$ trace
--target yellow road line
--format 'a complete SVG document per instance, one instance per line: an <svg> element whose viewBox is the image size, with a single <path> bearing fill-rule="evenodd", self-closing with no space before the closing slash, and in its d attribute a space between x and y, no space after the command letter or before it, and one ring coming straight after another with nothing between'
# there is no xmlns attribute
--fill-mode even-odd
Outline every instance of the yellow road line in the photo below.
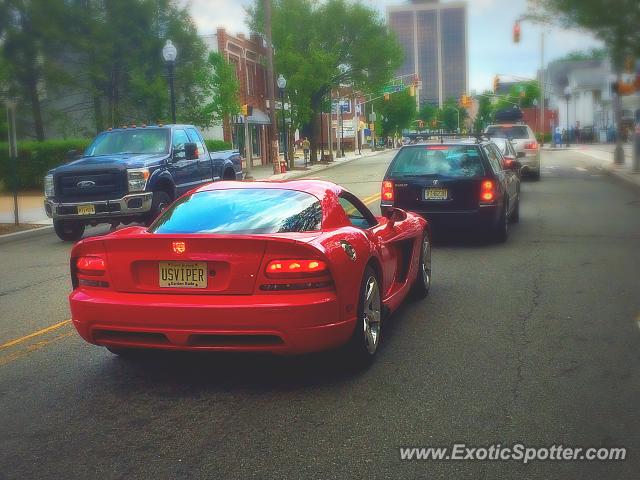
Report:
<svg viewBox="0 0 640 480"><path fill-rule="evenodd" d="M61 334L53 338L49 339L43 340L34 344L28 345L27 347L17 351L5 356L0 357L0 367L4 366L11 362L32 352L40 349L52 343L70 336L75 332L70 331Z"/></svg>
<svg viewBox="0 0 640 480"><path fill-rule="evenodd" d="M363 201L364 205L368 205L375 202L380 199L380 194L379 192L375 194L365 198Z"/></svg>
<svg viewBox="0 0 640 480"><path fill-rule="evenodd" d="M4 344L0 345L0 350L8 348L17 345L26 341L32 338L45 334L63 327L66 325L71 323L71 320L66 320L50 326L27 335L10 341Z"/></svg>

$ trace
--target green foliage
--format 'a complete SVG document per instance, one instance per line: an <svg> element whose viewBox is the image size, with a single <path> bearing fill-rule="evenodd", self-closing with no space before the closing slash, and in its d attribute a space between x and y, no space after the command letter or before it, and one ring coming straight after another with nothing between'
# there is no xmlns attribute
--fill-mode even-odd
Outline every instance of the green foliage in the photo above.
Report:
<svg viewBox="0 0 640 480"><path fill-rule="evenodd" d="M466 109L458 105L457 100L455 99L449 99L443 103L443 108L438 111L438 119L444 129L450 132L456 131L459 127L462 131L464 127L464 121L468 115Z"/></svg>
<svg viewBox="0 0 640 480"><path fill-rule="evenodd" d="M494 110L491 101L492 92L486 91L477 97L478 103L478 111L475 118L473 128L475 132L482 132L493 120Z"/></svg>
<svg viewBox="0 0 640 480"><path fill-rule="evenodd" d="M378 91L390 80L402 61L402 50L377 10L360 3L343 0L328 0L324 2L309 0L273 0L272 34L275 51L275 70L287 79L287 94L292 107L292 126L297 127L317 121L316 114L323 110L327 111L331 92L342 85L351 85L356 91ZM263 32L263 1L256 0L253 6L247 10L249 18L248 23L252 31ZM312 128L311 142L315 145L316 128Z"/></svg>
<svg viewBox="0 0 640 480"><path fill-rule="evenodd" d="M221 140L205 140L205 143L209 152L223 151L232 149L232 146L230 142L226 142Z"/></svg>
<svg viewBox="0 0 640 480"><path fill-rule="evenodd" d="M430 103L425 103L421 108L418 114L419 119L425 121L425 128L430 128L432 120L438 120L438 108Z"/></svg>
<svg viewBox="0 0 640 480"><path fill-rule="evenodd" d="M500 97L495 106L495 110L500 110L513 107L515 105L525 108L534 106L534 101L539 101L540 95L539 81L529 81L527 82L522 82L512 86L506 97ZM520 96L522 91L524 96Z"/></svg>
<svg viewBox="0 0 640 480"><path fill-rule="evenodd" d="M554 22L570 28L579 28L586 29L605 42L612 55L615 65L621 68L625 54L640 56L640 13L637 0L530 0L536 8L532 17L543 22Z"/></svg>
<svg viewBox="0 0 640 480"><path fill-rule="evenodd" d="M554 62L569 61L592 60L601 60L606 58L607 54L606 50L601 48L592 48L588 50L575 51L571 52L564 56L558 59L554 60Z"/></svg>
<svg viewBox="0 0 640 480"><path fill-rule="evenodd" d="M66 155L68 151L73 150L83 151L91 142L86 139L72 139L66 140L28 141L18 143L17 175L20 189L38 189L43 187L43 178L50 169L66 162ZM3 141L0 145L0 178L4 184L5 189L10 188L12 180L12 167L8 153L8 145Z"/></svg>
<svg viewBox="0 0 640 480"><path fill-rule="evenodd" d="M64 113L75 112L69 119L90 118L94 127L91 133L96 133L110 126L132 123L166 122L170 118L167 71L161 52L166 39L171 39L178 49L175 71L175 86L178 121L204 126L211 126L211 117L203 107L210 93L206 49L188 12L188 6L175 0L74 0L64 1L38 0L8 0L0 3L0 36L3 40L2 56L11 79L7 90L17 96L23 112L33 114L33 126L22 132L23 136L43 137L43 122L53 118L65 122ZM74 102L52 112L40 112L40 93L45 86L48 99L64 98Z"/></svg>
<svg viewBox="0 0 640 480"><path fill-rule="evenodd" d="M199 123L199 125L208 127L214 124L221 124L225 119L237 114L240 110L239 93L239 83L235 73L234 67L225 59L223 55L217 52L211 52L208 58L208 62L204 70L206 77L201 83L208 94L210 101L199 109L203 115L203 122L208 120L208 124Z"/></svg>
<svg viewBox="0 0 640 480"><path fill-rule="evenodd" d="M410 96L408 91L406 90L397 93L391 94L388 101L380 99L375 102L374 106L378 119L378 134L384 136L394 136L396 133L401 134L402 130L410 128L412 122L416 117L416 102L415 97Z"/></svg>

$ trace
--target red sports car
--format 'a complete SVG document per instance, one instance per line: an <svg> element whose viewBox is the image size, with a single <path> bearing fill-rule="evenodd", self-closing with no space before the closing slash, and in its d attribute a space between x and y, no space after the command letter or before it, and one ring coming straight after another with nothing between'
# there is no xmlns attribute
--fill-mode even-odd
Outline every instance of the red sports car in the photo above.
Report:
<svg viewBox="0 0 640 480"><path fill-rule="evenodd" d="M375 217L358 198L334 183L306 180L283 182L215 182L185 194L165 210L150 227L128 227L101 237L88 238L75 245L70 256L73 291L69 297L74 325L84 339L122 355L138 348L184 350L265 351L287 355L330 349L347 343L351 353L363 359L373 358L381 341L381 324L386 314L396 309L411 291L420 298L427 295L431 281L431 243L428 225L422 217L393 208L383 217Z"/></svg>

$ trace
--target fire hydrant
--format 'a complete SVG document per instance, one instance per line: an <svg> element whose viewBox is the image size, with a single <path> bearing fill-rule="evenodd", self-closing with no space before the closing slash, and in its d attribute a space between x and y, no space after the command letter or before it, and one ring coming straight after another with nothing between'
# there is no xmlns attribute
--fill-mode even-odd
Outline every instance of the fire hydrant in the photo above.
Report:
<svg viewBox="0 0 640 480"><path fill-rule="evenodd" d="M286 161L284 160L280 160L280 173L282 173L282 174L287 172L287 168Z"/></svg>

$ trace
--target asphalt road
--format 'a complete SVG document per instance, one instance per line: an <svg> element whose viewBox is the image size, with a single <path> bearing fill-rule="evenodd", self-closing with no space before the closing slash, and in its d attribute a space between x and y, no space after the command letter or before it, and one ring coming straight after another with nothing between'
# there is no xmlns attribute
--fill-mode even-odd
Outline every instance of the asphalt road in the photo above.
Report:
<svg viewBox="0 0 640 480"><path fill-rule="evenodd" d="M134 363L113 356L103 349L83 343L67 322L68 266L68 247L52 235L0 245L0 479L75 478L418 478L637 479L640 468L640 330L640 194L585 166L578 152L543 153L543 181L522 184L521 223L513 227L506 245L485 244L465 235L441 240L434 251L434 284L427 300L405 304L389 321L377 362L367 370L353 370L332 353L284 359L258 355L155 355ZM628 447L624 462L558 462L400 461L399 446L508 445L519 442L527 446ZM327 170L320 176L343 184L363 198L375 194L390 155L379 155ZM53 325L50 330L24 337Z"/></svg>

